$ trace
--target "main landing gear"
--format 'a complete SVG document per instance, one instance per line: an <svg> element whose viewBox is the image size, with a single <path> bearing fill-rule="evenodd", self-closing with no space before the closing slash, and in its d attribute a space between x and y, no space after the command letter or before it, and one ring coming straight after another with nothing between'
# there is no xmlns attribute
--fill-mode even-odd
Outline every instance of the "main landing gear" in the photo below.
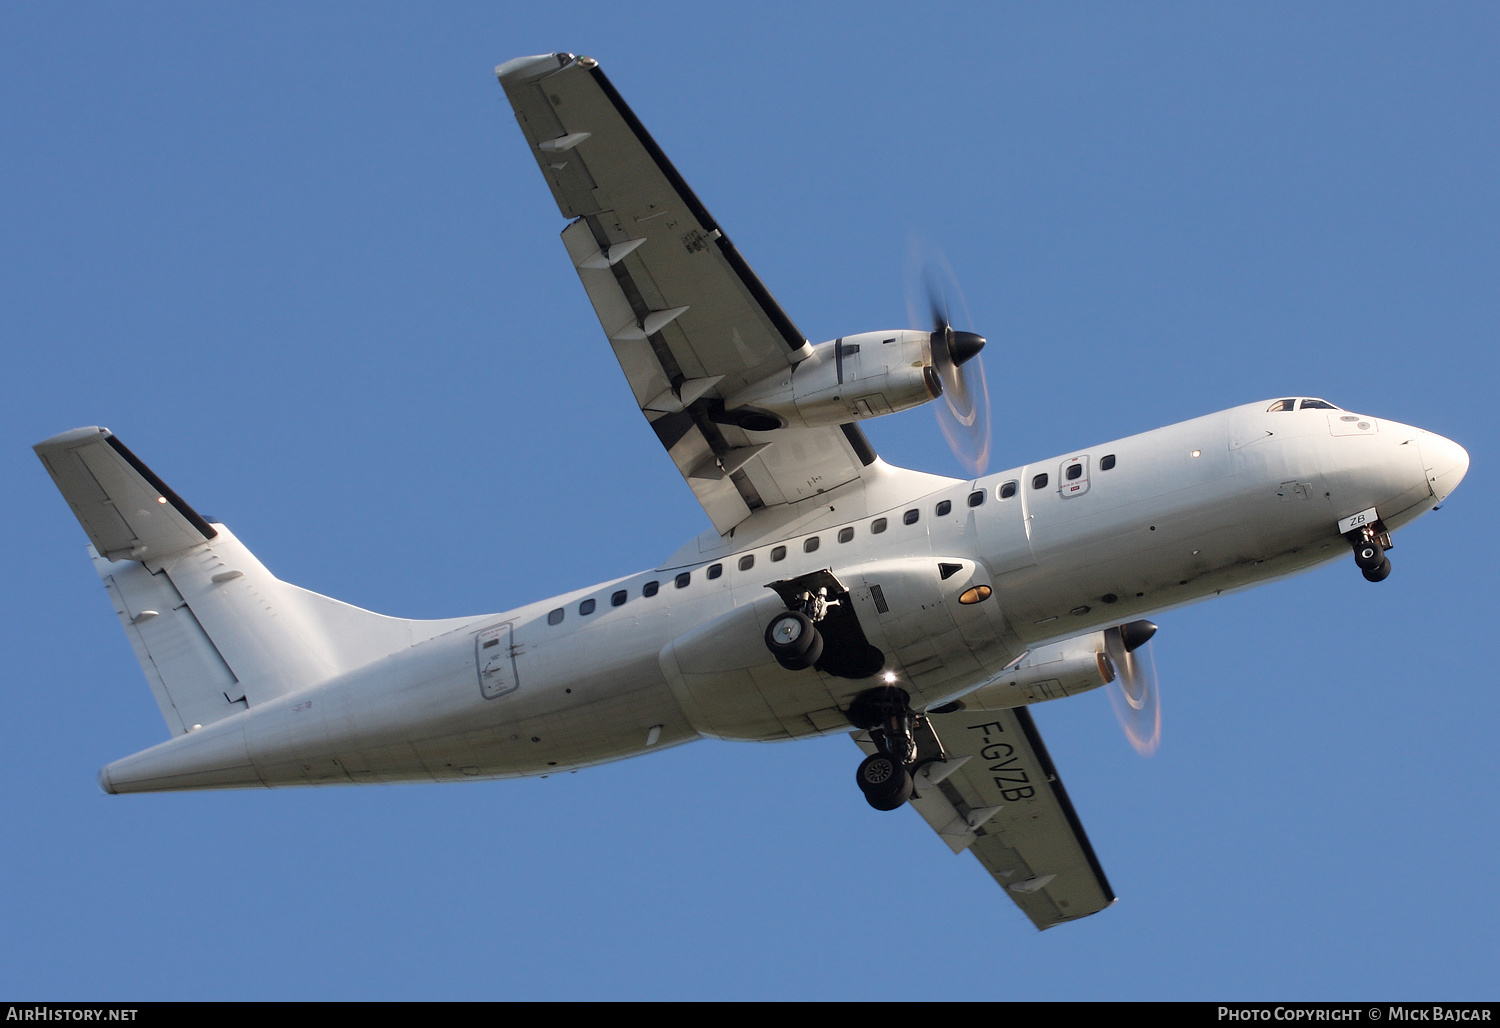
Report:
<svg viewBox="0 0 1500 1028"><path fill-rule="evenodd" d="M822 657L824 640L816 624L824 619L828 607L837 605L839 601L828 601L826 588L821 588L817 593L803 592L796 609L791 609L779 614L768 624L765 634L766 645L781 665L789 670L802 670L813 666Z"/></svg>
<svg viewBox="0 0 1500 1028"><path fill-rule="evenodd" d="M1356 565L1360 568L1364 578L1371 582L1379 582L1388 577L1391 571L1391 562L1385 554L1392 546L1389 533L1377 521L1373 526L1366 526L1349 533L1348 537L1353 547Z"/></svg>
<svg viewBox="0 0 1500 1028"><path fill-rule="evenodd" d="M885 654L869 642L862 629L847 590L829 569L822 570L768 584L782 599L787 609L777 614L767 625L764 638L767 647L780 665L790 671L802 671L814 667L827 675L855 680L867 679L879 673L886 664Z"/></svg>
<svg viewBox="0 0 1500 1028"><path fill-rule="evenodd" d="M847 713L852 724L867 731L878 752L865 757L858 766L856 780L868 803L877 810L894 810L902 806L912 797L914 789L913 774L924 764L947 759L940 742L925 717L914 712L909 705L909 694L904 690L889 685L863 691L855 699Z"/></svg>

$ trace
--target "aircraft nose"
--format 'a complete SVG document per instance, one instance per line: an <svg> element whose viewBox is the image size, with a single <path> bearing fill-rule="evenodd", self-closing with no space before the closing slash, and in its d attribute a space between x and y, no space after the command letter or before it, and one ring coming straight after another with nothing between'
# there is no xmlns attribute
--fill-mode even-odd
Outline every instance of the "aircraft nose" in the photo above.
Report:
<svg viewBox="0 0 1500 1028"><path fill-rule="evenodd" d="M1469 467L1470 459L1466 450L1458 444L1444 437L1429 433L1422 436L1420 446L1431 476L1433 492L1439 502L1443 501L1463 479Z"/></svg>

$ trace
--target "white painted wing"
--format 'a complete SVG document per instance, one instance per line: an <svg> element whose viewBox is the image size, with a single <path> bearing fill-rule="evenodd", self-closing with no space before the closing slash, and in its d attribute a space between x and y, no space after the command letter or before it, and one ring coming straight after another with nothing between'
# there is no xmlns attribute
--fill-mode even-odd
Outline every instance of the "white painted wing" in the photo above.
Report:
<svg viewBox="0 0 1500 1028"><path fill-rule="evenodd" d="M965 711L928 717L947 754L948 764L928 764L916 777L917 792L910 803L956 854L968 849L1040 930L1094 913L1112 904L1115 898L1028 711L1024 707L997 711ZM868 754L876 751L862 732L855 739Z"/></svg>
<svg viewBox="0 0 1500 1028"><path fill-rule="evenodd" d="M525 137L563 215L574 219L561 236L643 413L721 535L759 509L793 504L857 480L877 457L857 425L749 431L724 417L723 398L751 383L785 374L812 349L674 168L592 59L558 54L516 59L496 69Z"/></svg>

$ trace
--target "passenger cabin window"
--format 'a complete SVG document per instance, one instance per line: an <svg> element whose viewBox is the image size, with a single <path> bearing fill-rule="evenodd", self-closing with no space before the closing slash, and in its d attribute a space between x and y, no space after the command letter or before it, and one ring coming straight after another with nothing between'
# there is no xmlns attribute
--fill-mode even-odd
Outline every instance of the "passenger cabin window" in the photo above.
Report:
<svg viewBox="0 0 1500 1028"><path fill-rule="evenodd" d="M785 559L787 554L787 550L785 546L775 546L770 553L770 559L774 562L778 562Z"/></svg>
<svg viewBox="0 0 1500 1028"><path fill-rule="evenodd" d="M952 504L950 500L943 500L937 504L935 512L938 517L945 516L951 512Z"/></svg>
<svg viewBox="0 0 1500 1028"><path fill-rule="evenodd" d="M587 615L593 613L596 607L596 601L592 598L588 598L580 602L579 607L579 615Z"/></svg>
<svg viewBox="0 0 1500 1028"><path fill-rule="evenodd" d="M691 578L691 572L684 572L677 575L674 581L677 588L682 589L689 585Z"/></svg>
<svg viewBox="0 0 1500 1028"><path fill-rule="evenodd" d="M914 524L919 520L920 514L919 509L912 509L905 512L903 516L903 524L908 525Z"/></svg>
<svg viewBox="0 0 1500 1028"><path fill-rule="evenodd" d="M1101 457L1099 464L1099 470L1104 471L1114 469L1116 462L1116 455L1112 454L1108 454Z"/></svg>
<svg viewBox="0 0 1500 1028"><path fill-rule="evenodd" d="M809 553L816 551L819 547L820 543L819 537L814 536L805 540L803 546L804 552Z"/></svg>
<svg viewBox="0 0 1500 1028"><path fill-rule="evenodd" d="M1297 400L1293 398L1291 399L1282 399L1274 402L1267 408L1267 412L1282 412L1295 410Z"/></svg>
<svg viewBox="0 0 1500 1028"><path fill-rule="evenodd" d="M557 608L549 612L547 620L549 625L558 625L564 620L565 613L563 608Z"/></svg>
<svg viewBox="0 0 1500 1028"><path fill-rule="evenodd" d="M1018 482L1013 480L1005 483L999 488L999 499L1007 499L1015 496L1018 489Z"/></svg>
<svg viewBox="0 0 1500 1028"><path fill-rule="evenodd" d="M1033 489L1041 489L1046 487L1048 483L1049 477L1047 473L1043 473L1035 476L1032 481L1032 485Z"/></svg>
<svg viewBox="0 0 1500 1028"><path fill-rule="evenodd" d="M1060 492L1063 497L1070 497L1082 495L1088 491L1089 485L1086 456L1080 456L1069 460L1060 467Z"/></svg>
<svg viewBox="0 0 1500 1028"><path fill-rule="evenodd" d="M643 597L653 597L658 594L659 586L659 582L654 580L645 583L642 589L642 593Z"/></svg>
<svg viewBox="0 0 1500 1028"><path fill-rule="evenodd" d="M747 571L754 567L755 559L753 554L742 556L738 563L738 570L743 571Z"/></svg>
<svg viewBox="0 0 1500 1028"><path fill-rule="evenodd" d="M886 531L887 525L887 519L882 517L874 520L871 524L870 528L871 534L880 534Z"/></svg>
<svg viewBox="0 0 1500 1028"><path fill-rule="evenodd" d="M722 564L717 563L708 567L707 576L711 581L722 576L723 570Z"/></svg>
<svg viewBox="0 0 1500 1028"><path fill-rule="evenodd" d="M972 508L982 505L985 499L986 495L985 491L981 490L977 490L970 493L967 499L968 506Z"/></svg>
<svg viewBox="0 0 1500 1028"><path fill-rule="evenodd" d="M618 590L611 595L611 605L617 607L622 605L627 601L628 595L627 590Z"/></svg>
<svg viewBox="0 0 1500 1028"><path fill-rule="evenodd" d="M851 527L844 527L838 532L837 539L838 543L848 543L854 538L854 529Z"/></svg>

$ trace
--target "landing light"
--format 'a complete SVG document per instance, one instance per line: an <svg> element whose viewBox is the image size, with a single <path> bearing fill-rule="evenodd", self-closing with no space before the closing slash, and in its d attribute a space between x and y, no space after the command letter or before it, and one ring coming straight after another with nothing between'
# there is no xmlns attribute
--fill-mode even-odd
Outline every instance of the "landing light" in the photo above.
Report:
<svg viewBox="0 0 1500 1028"><path fill-rule="evenodd" d="M1191 457L1197 458L1201 455L1201 451L1196 449L1191 452Z"/></svg>
<svg viewBox="0 0 1500 1028"><path fill-rule="evenodd" d="M976 604L989 598L993 590L987 585L977 585L962 593L959 600L960 604L969 605Z"/></svg>
<svg viewBox="0 0 1500 1028"><path fill-rule="evenodd" d="M166 504L167 502L166 497L158 497L156 501L160 504Z"/></svg>
<svg viewBox="0 0 1500 1028"><path fill-rule="evenodd" d="M883 676L886 684L892 684L897 681L897 676L894 672L888 671Z"/></svg>

